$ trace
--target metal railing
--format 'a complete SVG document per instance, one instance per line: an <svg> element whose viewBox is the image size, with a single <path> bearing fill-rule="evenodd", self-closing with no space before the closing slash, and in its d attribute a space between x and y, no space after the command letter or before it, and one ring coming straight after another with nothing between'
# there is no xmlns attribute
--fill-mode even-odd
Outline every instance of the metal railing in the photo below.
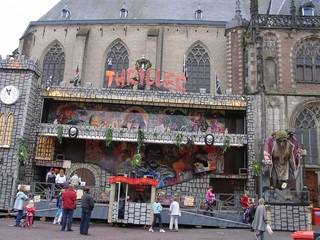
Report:
<svg viewBox="0 0 320 240"><path fill-rule="evenodd" d="M144 133L146 143L169 143L174 144L176 141L176 137L178 134L182 134L182 144L187 144L188 139L192 139L195 143L193 144L202 145L206 144L204 140L207 133L200 132L191 132L173 131L159 132L155 129L147 129ZM88 139L105 140L105 128L98 128L90 126L72 125L59 124L63 129L63 137L69 137L68 132L71 127L76 127L79 131L78 138L84 139ZM136 129L113 128L113 141L124 141L137 142L138 130ZM227 134L230 138L230 146L242 146L247 144L247 134ZM56 128L57 124L49 124L42 123L40 126L40 135L49 136L57 136L57 132ZM218 146L222 146L224 141L225 135L223 134L213 134L215 140L214 145Z"/></svg>
<svg viewBox="0 0 320 240"><path fill-rule="evenodd" d="M209 214L214 213L214 215L219 215L222 211L243 212L240 204L240 195L236 193L235 194L223 193L219 193L215 194L216 200L215 204L211 207L208 206L206 202L205 196L202 194L186 192L182 192L168 191L164 193L160 191L158 194L161 204L168 207L173 197L176 197L180 205L181 210L196 212L197 213L209 215Z"/></svg>
<svg viewBox="0 0 320 240"><path fill-rule="evenodd" d="M56 184L43 182L32 182L30 187L30 191L29 193L30 197L39 196L40 196L40 199L47 200L51 201L52 200L58 196L61 190L61 187L57 186ZM90 190L90 194L92 195L96 202L102 202L106 203L109 202L109 195L110 195L109 191L105 191L105 187L101 187L87 186ZM83 188L79 186L74 189L77 190Z"/></svg>

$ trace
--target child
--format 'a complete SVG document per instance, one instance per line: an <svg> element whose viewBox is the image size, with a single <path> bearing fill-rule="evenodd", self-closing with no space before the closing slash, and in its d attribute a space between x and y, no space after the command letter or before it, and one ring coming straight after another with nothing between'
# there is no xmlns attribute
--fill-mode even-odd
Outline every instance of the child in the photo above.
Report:
<svg viewBox="0 0 320 240"><path fill-rule="evenodd" d="M149 232L154 232L153 227L155 226L157 219L158 219L160 231L162 233L166 232L162 229L162 223L161 216L162 206L160 202L158 197L156 197L155 201L152 206L153 216L153 222L149 230Z"/></svg>
<svg viewBox="0 0 320 240"><path fill-rule="evenodd" d="M53 223L54 224L60 224L62 219L62 215L63 211L62 206L62 195L63 189L62 189L59 195L58 195L56 204L57 210Z"/></svg>
<svg viewBox="0 0 320 240"><path fill-rule="evenodd" d="M25 225L23 226L28 227L32 227L35 214L36 210L34 206L34 203L31 199L28 204L27 204L25 208L26 212L26 218Z"/></svg>
<svg viewBox="0 0 320 240"><path fill-rule="evenodd" d="M173 228L173 222L175 225L175 231L178 231L178 217L181 216L180 207L176 197L174 197L172 203L170 205L170 223L169 228L172 232Z"/></svg>

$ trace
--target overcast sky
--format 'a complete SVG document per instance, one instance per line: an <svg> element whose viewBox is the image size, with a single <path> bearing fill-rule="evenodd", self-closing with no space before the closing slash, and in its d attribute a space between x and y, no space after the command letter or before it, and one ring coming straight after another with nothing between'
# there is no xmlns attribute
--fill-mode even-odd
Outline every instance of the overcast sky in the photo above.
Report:
<svg viewBox="0 0 320 240"><path fill-rule="evenodd" d="M0 46L0 55L4 57L9 54L17 48L19 43L19 39L27 27L30 21L34 21L37 20L52 8L60 0L0 0L0 27L1 31Z"/></svg>

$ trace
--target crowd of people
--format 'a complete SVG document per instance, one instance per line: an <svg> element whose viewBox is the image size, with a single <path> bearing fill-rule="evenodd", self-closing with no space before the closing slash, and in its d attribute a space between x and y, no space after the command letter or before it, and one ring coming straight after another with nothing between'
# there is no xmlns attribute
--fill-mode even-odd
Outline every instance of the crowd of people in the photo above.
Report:
<svg viewBox="0 0 320 240"><path fill-rule="evenodd" d="M75 187L79 185L80 179L77 174L72 175L68 183L63 171L60 170L59 174L55 175L51 168L51 170L47 175L47 182L54 181L51 179L55 178L55 184L62 184L60 192L56 199L56 203L57 211L52 224L57 224L61 225L61 231L73 231L72 228L73 213L77 206L77 195ZM248 192L245 191L239 200L243 210L242 219L243 222L251 225L252 231L256 231L256 240L263 240L267 225L266 211L263 198L259 199L257 207L249 196ZM14 208L17 212L15 227L32 227L36 210L33 201L29 199L24 186L20 186L14 202ZM83 235L88 235L88 232L90 224L91 214L94 208L94 200L90 193L90 189L85 187L82 189L83 193L81 200L81 211L80 234ZM174 231L178 231L178 220L181 215L180 206L175 195L172 199L169 210L170 218L169 230ZM162 222L161 213L163 208L157 196L152 206L153 221L149 229L149 232L154 232L155 224L159 223L159 232L164 233L165 231L162 226ZM216 198L212 187L210 187L206 193L205 200L207 206L206 211L213 213L214 206L216 205Z"/></svg>
<svg viewBox="0 0 320 240"><path fill-rule="evenodd" d="M53 184L59 188L63 188L66 184L69 184L75 187L80 185L81 183L81 179L78 175L77 172L74 172L71 178L68 180L63 169L57 170L59 169L51 168L47 174L46 177L46 183L49 184Z"/></svg>

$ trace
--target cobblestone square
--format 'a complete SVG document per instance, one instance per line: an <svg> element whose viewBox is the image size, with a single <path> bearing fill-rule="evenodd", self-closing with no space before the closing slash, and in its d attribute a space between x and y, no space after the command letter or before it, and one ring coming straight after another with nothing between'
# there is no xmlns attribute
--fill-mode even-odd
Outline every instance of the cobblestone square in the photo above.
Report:
<svg viewBox="0 0 320 240"><path fill-rule="evenodd" d="M154 240L165 240L169 239L180 240L186 240L190 239L195 240L231 240L235 239L240 240L255 240L254 233L253 233L246 229L232 229L204 228L200 229L196 228L180 228L179 232L172 232L160 233L156 231L153 233L148 232L141 227L113 227L107 224L101 223L93 223L89 230L89 236L83 236L79 234L79 222L75 222L73 225L73 232L61 232L59 226L51 224L51 222L45 222L35 221L35 228L29 229L17 228L9 226L14 223L14 218L8 219L0 219L0 240L74 240L78 239L103 240L139 240L143 239ZM276 232L272 236L265 234L265 240L287 240L291 239L291 232ZM168 226L167 225L165 229L166 231Z"/></svg>

